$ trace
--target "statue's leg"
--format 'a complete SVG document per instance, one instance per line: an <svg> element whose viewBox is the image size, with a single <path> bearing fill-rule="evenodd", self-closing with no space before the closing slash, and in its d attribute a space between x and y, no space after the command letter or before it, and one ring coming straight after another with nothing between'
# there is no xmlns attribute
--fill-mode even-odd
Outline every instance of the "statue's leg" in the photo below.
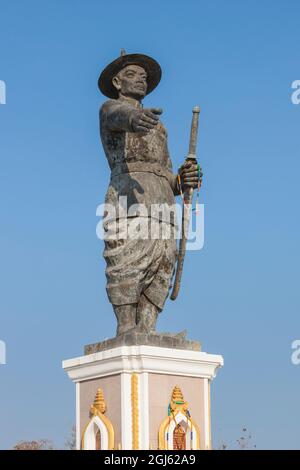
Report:
<svg viewBox="0 0 300 470"><path fill-rule="evenodd" d="M139 302L137 306L137 313L136 317L137 325L137 330L140 332L147 333L154 332L156 327L157 318L160 310L156 305L154 305L143 293L140 298Z"/></svg>
<svg viewBox="0 0 300 470"><path fill-rule="evenodd" d="M136 326L136 322L137 304L128 304L124 305L113 305L114 312L116 316L117 320L117 336L121 335L130 330L134 329Z"/></svg>

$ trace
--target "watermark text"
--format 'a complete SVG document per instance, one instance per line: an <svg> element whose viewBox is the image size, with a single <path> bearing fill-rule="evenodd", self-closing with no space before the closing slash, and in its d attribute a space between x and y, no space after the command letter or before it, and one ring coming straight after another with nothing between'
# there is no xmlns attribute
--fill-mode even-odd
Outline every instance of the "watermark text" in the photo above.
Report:
<svg viewBox="0 0 300 470"><path fill-rule="evenodd" d="M6 364L6 345L4 341L0 340L0 365Z"/></svg>
<svg viewBox="0 0 300 470"><path fill-rule="evenodd" d="M0 80L0 105L5 105L6 103L6 85L4 81L2 80Z"/></svg>
<svg viewBox="0 0 300 470"><path fill-rule="evenodd" d="M293 365L299 365L300 363L300 341L299 339L292 341L291 347L293 350L293 351L291 355L291 361Z"/></svg>
<svg viewBox="0 0 300 470"><path fill-rule="evenodd" d="M291 100L294 105L299 105L300 103L300 80L294 80L292 83L291 88L294 90L291 96Z"/></svg>
<svg viewBox="0 0 300 470"><path fill-rule="evenodd" d="M160 239L165 240L176 239L180 239L184 236L187 241L186 250L201 250L204 245L204 205L200 204L194 209L191 204L182 205L177 203L171 205L167 204L152 204L146 205L141 203L131 204L128 208L126 196L120 196L117 205L106 203L100 204L97 208L96 215L101 218L96 228L97 237L102 240L155 240Z"/></svg>

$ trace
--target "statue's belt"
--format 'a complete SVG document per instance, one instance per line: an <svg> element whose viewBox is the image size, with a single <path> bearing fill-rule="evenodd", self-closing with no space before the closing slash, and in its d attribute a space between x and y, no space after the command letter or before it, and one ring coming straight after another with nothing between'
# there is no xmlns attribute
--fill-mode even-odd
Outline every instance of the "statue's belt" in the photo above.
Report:
<svg viewBox="0 0 300 470"><path fill-rule="evenodd" d="M147 162L129 162L127 163L118 165L112 169L111 174L112 178L121 174L128 173L136 172L147 173L152 173L160 177L165 177L173 189L174 183L174 176L172 172L165 169L160 164Z"/></svg>

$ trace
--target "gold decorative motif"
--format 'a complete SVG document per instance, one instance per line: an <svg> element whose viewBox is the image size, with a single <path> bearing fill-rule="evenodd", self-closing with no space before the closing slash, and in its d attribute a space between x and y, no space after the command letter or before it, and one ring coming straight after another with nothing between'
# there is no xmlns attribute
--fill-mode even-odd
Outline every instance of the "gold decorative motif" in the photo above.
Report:
<svg viewBox="0 0 300 470"><path fill-rule="evenodd" d="M175 386L173 390L171 399L170 403L170 407L173 412L177 411L175 410L186 412L188 409L188 403L184 400L183 395L181 389L177 386Z"/></svg>
<svg viewBox="0 0 300 470"><path fill-rule="evenodd" d="M93 405L91 405L90 412L92 415L96 415L98 411L99 412L103 414L106 410L106 404L105 404L103 392L101 388L100 387L97 391Z"/></svg>
<svg viewBox="0 0 300 470"><path fill-rule="evenodd" d="M160 426L158 434L159 450L169 450L169 439L172 439L173 443L173 434L171 437L170 434L171 423L175 421L175 428L179 424L176 419L178 414L182 414L189 430L193 436L193 439L191 439L191 449L196 450L200 449L200 431L198 426L192 418L188 409L188 403L184 399L181 389L177 385L173 389L169 406L169 412L167 417L163 421Z"/></svg>
<svg viewBox="0 0 300 470"><path fill-rule="evenodd" d="M114 430L113 426L111 422L104 414L106 411L106 404L104 398L103 391L99 388L97 391L94 401L90 408L90 419L83 431L82 436L81 444L81 448L84 449L84 442L85 434L90 424L96 416L101 420L105 427L107 431L108 439L108 449L101 449L104 450L114 450ZM101 437L101 431L100 434Z"/></svg>
<svg viewBox="0 0 300 470"><path fill-rule="evenodd" d="M131 376L131 399L132 421L132 449L134 450L138 450L139 448L139 422L138 399L138 375L134 373Z"/></svg>

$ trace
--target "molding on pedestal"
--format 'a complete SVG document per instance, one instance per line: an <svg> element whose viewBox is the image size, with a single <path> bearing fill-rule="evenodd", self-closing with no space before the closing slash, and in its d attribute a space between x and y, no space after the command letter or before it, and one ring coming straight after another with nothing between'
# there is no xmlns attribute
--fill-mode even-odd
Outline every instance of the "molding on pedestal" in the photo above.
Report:
<svg viewBox="0 0 300 470"><path fill-rule="evenodd" d="M81 441L80 422L80 384L78 381L76 384L76 449L79 450L80 450L81 446Z"/></svg>
<svg viewBox="0 0 300 470"><path fill-rule="evenodd" d="M149 377L147 372L143 372L139 374L139 395L141 398L139 402L139 411L140 433L140 449L145 450L149 449L149 381L148 379Z"/></svg>
<svg viewBox="0 0 300 470"><path fill-rule="evenodd" d="M72 381L77 382L122 373L150 373L187 376L207 378L211 380L215 377L217 369L223 365L223 359L221 355L214 355L203 352L173 349L148 346L123 346L112 349L63 361L62 366Z"/></svg>
<svg viewBox="0 0 300 470"><path fill-rule="evenodd" d="M205 444L205 449L209 450L211 446L210 439L210 428L211 422L210 424L211 419L210 412L210 403L209 405L210 398L209 393L210 395L209 380L210 379L205 378L204 381L204 425L205 429L204 430Z"/></svg>

